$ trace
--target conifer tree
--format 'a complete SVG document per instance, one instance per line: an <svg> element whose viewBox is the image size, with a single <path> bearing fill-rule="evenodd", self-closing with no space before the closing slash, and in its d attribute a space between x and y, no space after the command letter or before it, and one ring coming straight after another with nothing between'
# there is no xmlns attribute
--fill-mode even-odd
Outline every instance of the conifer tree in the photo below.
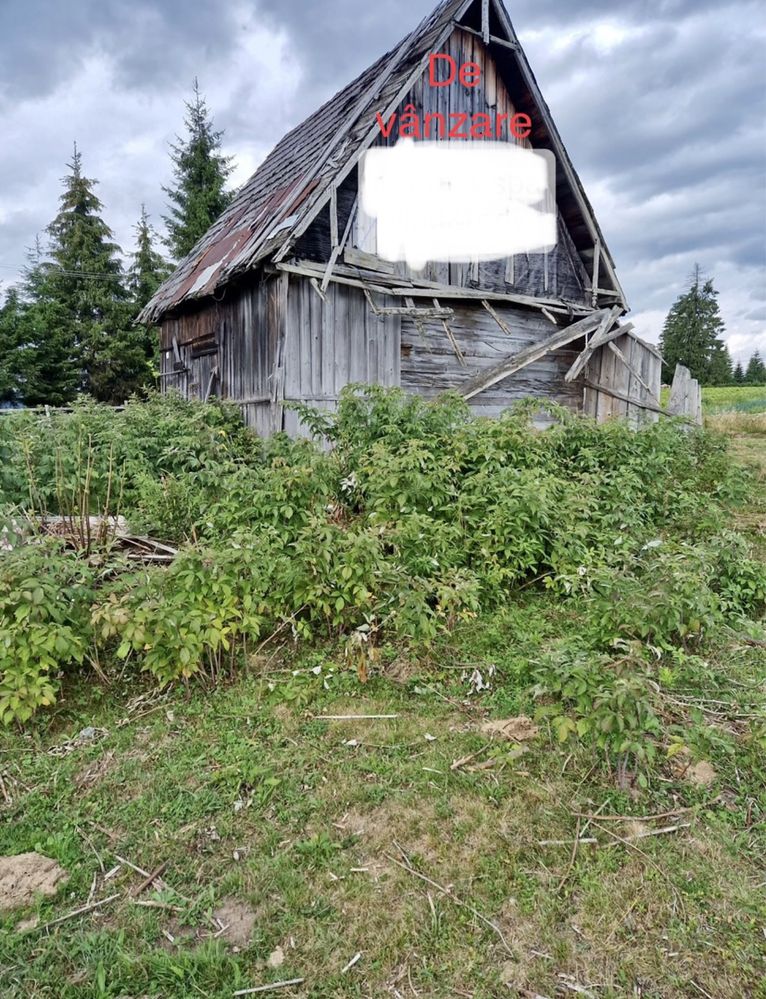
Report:
<svg viewBox="0 0 766 999"><path fill-rule="evenodd" d="M725 362L723 341L720 337L724 329L717 301L717 294L710 279L703 282L700 266L695 265L690 289L677 299L666 318L660 342L660 349L665 361L663 372L664 380L671 381L677 363L684 364L701 384L709 384L713 375ZM712 364L715 356L717 364Z"/></svg>
<svg viewBox="0 0 766 999"><path fill-rule="evenodd" d="M732 360L727 346L722 341L717 340L714 346L710 362L707 383L713 385L722 386L731 384L733 379Z"/></svg>
<svg viewBox="0 0 766 999"><path fill-rule="evenodd" d="M185 102L186 114L184 121L187 134L171 146L174 180L173 186L162 188L170 199L169 215L163 217L168 231L167 244L175 261L186 256L195 244L230 203L232 195L226 189L226 183L233 170L231 158L220 154L223 132L215 129L208 109L195 77L192 101Z"/></svg>
<svg viewBox="0 0 766 999"><path fill-rule="evenodd" d="M139 220L134 228L136 235L136 248L132 255L132 260L128 273L128 291L137 313L145 306L170 273L170 266L156 248L157 236L144 205L142 204Z"/></svg>
<svg viewBox="0 0 766 999"><path fill-rule="evenodd" d="M119 346L130 318L127 292L125 288L119 247L114 241L112 232L102 217L103 206L93 190L97 181L85 176L82 169L82 156L75 145L73 160L68 166L71 172L64 179L64 188L58 213L47 229L50 241L50 265L45 268L45 293L57 315L61 330L68 338L73 357L79 362L81 373L80 388L90 392L103 401L113 401L119 391L122 363Z"/></svg>
<svg viewBox="0 0 766 999"><path fill-rule="evenodd" d="M734 370L733 375L733 381L736 385L740 385L744 383L744 377L745 379L743 368L741 362L738 361Z"/></svg>
<svg viewBox="0 0 766 999"><path fill-rule="evenodd" d="M27 253L28 261L21 287L21 307L16 317L21 328L18 339L25 345L18 356L18 375L23 381L23 400L26 405L50 404L63 405L72 401L81 387L83 378L80 347L71 317L59 296L60 274L53 275L55 268L46 258L38 236L34 248Z"/></svg>
<svg viewBox="0 0 766 999"><path fill-rule="evenodd" d="M766 368L758 350L756 350L749 360L745 374L744 380L747 385L762 385L766 384Z"/></svg>
<svg viewBox="0 0 766 999"><path fill-rule="evenodd" d="M23 354L25 346L24 319L24 308L17 288L12 287L6 292L3 304L0 308L0 407L17 404L23 399L24 385L24 373Z"/></svg>

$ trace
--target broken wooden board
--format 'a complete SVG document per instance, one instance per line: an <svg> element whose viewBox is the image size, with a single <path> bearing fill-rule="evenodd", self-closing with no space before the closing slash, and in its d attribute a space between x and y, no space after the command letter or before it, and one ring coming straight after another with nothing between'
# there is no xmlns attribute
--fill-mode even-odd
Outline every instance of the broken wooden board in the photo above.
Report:
<svg viewBox="0 0 766 999"><path fill-rule="evenodd" d="M579 375L596 349L608 341L607 336L622 309L618 306L613 306L607 313L589 342L566 374L565 380L571 382ZM615 335L622 335L626 328L622 328L617 331Z"/></svg>
<svg viewBox="0 0 766 999"><path fill-rule="evenodd" d="M500 381L543 357L548 353L566 345L597 328L612 311L604 309L597 311L573 324L558 331L548 338L506 358L498 364L487 370L481 372L469 380L459 391L463 398L468 400Z"/></svg>

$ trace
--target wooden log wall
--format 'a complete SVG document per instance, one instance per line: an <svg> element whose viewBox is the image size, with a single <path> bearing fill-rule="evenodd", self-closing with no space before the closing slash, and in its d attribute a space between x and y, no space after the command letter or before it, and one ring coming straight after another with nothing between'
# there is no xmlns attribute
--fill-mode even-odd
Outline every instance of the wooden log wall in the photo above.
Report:
<svg viewBox="0 0 766 999"><path fill-rule="evenodd" d="M481 303L451 302L455 315L444 324L437 320L424 321L406 317L402 320L401 345L401 385L406 391L432 397L448 389L458 390L474 376L494 366L504 358L547 338L557 329L539 310L493 304L493 309L509 332L505 331ZM471 399L469 404L478 415L496 416L516 400L529 396L551 399L574 410L581 407L584 381L564 382L564 375L584 345L580 340L529 365Z"/></svg>

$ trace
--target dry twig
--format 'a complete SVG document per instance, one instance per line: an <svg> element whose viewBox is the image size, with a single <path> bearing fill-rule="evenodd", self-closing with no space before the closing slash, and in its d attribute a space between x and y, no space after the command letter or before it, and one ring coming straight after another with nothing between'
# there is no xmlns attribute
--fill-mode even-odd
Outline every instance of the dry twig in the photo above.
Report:
<svg viewBox="0 0 766 999"><path fill-rule="evenodd" d="M406 860L406 864L401 862L389 854L383 853L386 857L403 870L430 885L440 892L458 906L466 909L487 926L497 935L508 954L514 956L513 952L508 944L502 931L497 924L485 916L470 904L456 897L451 890L418 871L413 867L409 858L399 844L394 840L394 844Z"/></svg>

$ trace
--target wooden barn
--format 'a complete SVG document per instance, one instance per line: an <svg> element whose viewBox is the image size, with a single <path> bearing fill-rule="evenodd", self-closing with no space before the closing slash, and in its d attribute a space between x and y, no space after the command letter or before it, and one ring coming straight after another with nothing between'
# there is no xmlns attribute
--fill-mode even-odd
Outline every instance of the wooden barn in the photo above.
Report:
<svg viewBox="0 0 766 999"><path fill-rule="evenodd" d="M162 388L205 400L215 395L239 403L248 424L262 434L300 432L298 417L288 404L297 401L332 409L343 386L359 382L395 386L430 397L449 389L461 392L479 414L496 414L522 396L545 397L602 418L657 419L661 360L655 348L638 339L629 323L619 324L627 308L610 252L501 0L445 0L401 42L280 141L222 215L147 305L140 321L160 326ZM430 113L527 114L532 126L527 139L507 135L507 141L551 151L555 158L557 246L548 252L457 264L433 261L417 271L377 255L375 220L365 215L357 192L360 157L374 144L393 144L398 136L383 137L378 121L410 106L424 119ZM481 66L480 85L430 86L427 73L431 53L452 54L458 66L469 61Z"/></svg>

